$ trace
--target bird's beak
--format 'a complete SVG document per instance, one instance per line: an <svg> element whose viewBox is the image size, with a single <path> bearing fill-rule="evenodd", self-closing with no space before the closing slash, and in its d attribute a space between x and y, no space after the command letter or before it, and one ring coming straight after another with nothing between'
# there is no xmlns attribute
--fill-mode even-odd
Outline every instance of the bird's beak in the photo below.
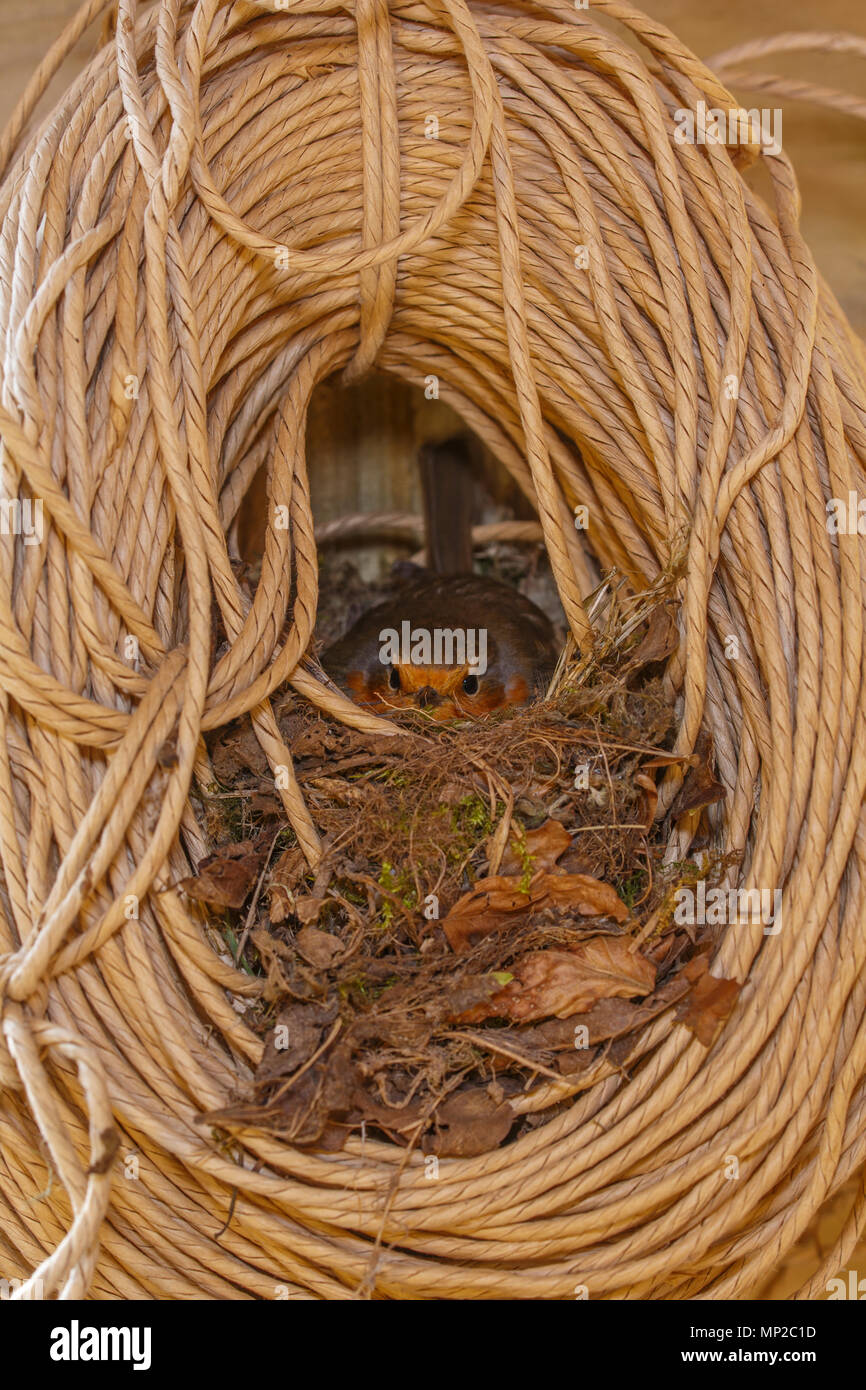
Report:
<svg viewBox="0 0 866 1390"><path fill-rule="evenodd" d="M434 687L428 685L423 687L415 693L414 701L418 708L431 709L437 707L442 703L443 697Z"/></svg>

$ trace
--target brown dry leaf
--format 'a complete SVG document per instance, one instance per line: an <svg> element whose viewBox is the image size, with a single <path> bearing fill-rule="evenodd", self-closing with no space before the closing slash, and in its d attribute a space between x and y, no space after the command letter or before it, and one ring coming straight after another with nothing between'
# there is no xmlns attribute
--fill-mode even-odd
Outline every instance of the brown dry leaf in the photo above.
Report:
<svg viewBox="0 0 866 1390"><path fill-rule="evenodd" d="M640 766L646 771L669 767L678 764L682 764L692 767L697 765L700 760L696 754L655 753L651 758L645 759Z"/></svg>
<svg viewBox="0 0 866 1390"><path fill-rule="evenodd" d="M566 1020L552 1020L538 1025L530 1031L534 1039L555 1049L559 1047L574 1048L574 1029L583 1024L587 1029L587 1042L590 1047L626 1035L642 1027L677 1002L689 989L689 983L677 975L651 994L637 1002L620 997L608 997L598 1000L589 1011L571 1016Z"/></svg>
<svg viewBox="0 0 866 1390"><path fill-rule="evenodd" d="M397 1142L412 1142L416 1137L429 1113L422 1101L416 1100L404 1105L394 1106L386 1104L359 1085L355 1090L352 1097L354 1109L353 1120L356 1124L362 1120L375 1125Z"/></svg>
<svg viewBox="0 0 866 1390"><path fill-rule="evenodd" d="M531 905L530 895L520 891L518 878L513 876L494 876L479 881L476 887L459 899L442 921L442 928L455 953L467 949L472 937L482 937L512 924L516 914L527 912Z"/></svg>
<svg viewBox="0 0 866 1390"><path fill-rule="evenodd" d="M252 929L250 940L257 950L266 973L266 980L263 991L263 997L269 1001L283 1001L288 993L287 981L291 968L290 964L293 953L285 942L281 941L269 931Z"/></svg>
<svg viewBox="0 0 866 1390"><path fill-rule="evenodd" d="M190 897L214 907L240 909L254 885L267 855L267 848L256 842L247 840L222 846L213 854L200 861L195 875L180 880L177 885Z"/></svg>
<svg viewBox="0 0 866 1390"><path fill-rule="evenodd" d="M579 874L547 874L540 880L538 887L544 899L539 906L551 906L557 908L569 908L584 916L610 916L620 923L628 919L628 909L611 885L587 875Z"/></svg>
<svg viewBox="0 0 866 1390"><path fill-rule="evenodd" d="M742 987L739 981L712 976L709 972L709 963L707 955L701 955L690 961L681 972L680 978L687 980L692 986L690 992L677 1006L676 1020L686 1025L706 1048L710 1047L732 1011Z"/></svg>
<svg viewBox="0 0 866 1390"><path fill-rule="evenodd" d="M354 1123L354 1102L359 1080L357 1065L351 1055L349 1046L338 1038L336 1043L304 1070L303 1065L282 1080L257 1078L252 1098L206 1114L201 1117L204 1122L230 1129L250 1127L279 1134L295 1145L337 1150L350 1132L343 1122Z"/></svg>
<svg viewBox="0 0 866 1390"><path fill-rule="evenodd" d="M683 955L694 943L693 936L689 934L688 927L681 931L670 931L653 941L646 942L643 947L643 952L656 966L661 974L667 975Z"/></svg>
<svg viewBox="0 0 866 1390"><path fill-rule="evenodd" d="M595 936L571 948L528 953L509 966L513 978L500 992L455 1021L476 1023L488 1017L504 1017L516 1022L527 1022L547 1017L568 1018L588 1009L602 998L628 998L647 995L655 986L656 968L641 955L630 951L630 937Z"/></svg>
<svg viewBox="0 0 866 1390"><path fill-rule="evenodd" d="M269 772L268 760L248 718L228 728L216 741L211 752L211 763L218 781L224 786L233 787L241 780L244 773L265 777Z"/></svg>
<svg viewBox="0 0 866 1390"><path fill-rule="evenodd" d="M424 1151L442 1156L476 1156L496 1148L505 1139L515 1120L515 1113L507 1102L497 1102L485 1088L473 1088L453 1095L438 1108L435 1115L435 1131L424 1139L422 1146Z"/></svg>
<svg viewBox="0 0 866 1390"><path fill-rule="evenodd" d="M284 850L272 867L268 884L269 908L270 921L274 924L280 924L294 909L294 895L298 885L306 873L308 866L302 850L297 846L292 846Z"/></svg>
<svg viewBox="0 0 866 1390"><path fill-rule="evenodd" d="M311 926L305 926L297 933L296 943L301 954L310 964L320 969L327 969L333 964L335 959L343 953L343 944L333 935Z"/></svg>
<svg viewBox="0 0 866 1390"><path fill-rule="evenodd" d="M323 762L332 760L336 743L336 734L326 723L318 722L306 728L296 719L292 727L288 722L280 723L280 730L284 737L291 738L293 759L297 762L304 759L311 759L318 762Z"/></svg>
<svg viewBox="0 0 866 1390"><path fill-rule="evenodd" d="M540 826L524 833L516 833L516 827L512 827L512 832L505 849L500 867L500 875L520 874L525 867L526 857L530 858L533 870L553 871L557 860L572 843L571 836L559 821L549 819Z"/></svg>
<svg viewBox="0 0 866 1390"><path fill-rule="evenodd" d="M591 874L593 863L592 857L584 851L578 848L578 841L574 841L569 849L564 852L557 865L556 873L580 874L584 875Z"/></svg>
<svg viewBox="0 0 866 1390"><path fill-rule="evenodd" d="M629 663L631 667L638 668L667 658L675 652L679 644L679 635L675 615L670 604L663 602L653 609L649 617L647 632L631 654Z"/></svg>
<svg viewBox="0 0 866 1390"><path fill-rule="evenodd" d="M294 913L301 923L308 926L316 921L326 900L323 895L314 894L296 898L294 906Z"/></svg>
<svg viewBox="0 0 866 1390"><path fill-rule="evenodd" d="M515 876L498 876L480 880L475 888L458 900L441 923L452 950L458 953L469 948L474 938L480 938L513 925L518 915L550 908L573 911L583 916L611 916L620 923L628 918L628 909L611 886L588 875L538 872L531 879L527 893L520 890L521 880Z"/></svg>
<svg viewBox="0 0 866 1390"><path fill-rule="evenodd" d="M644 827L648 832L652 827L655 817L658 800L658 790L654 779L645 773L641 772L635 774L634 781L646 793L646 805Z"/></svg>
<svg viewBox="0 0 866 1390"><path fill-rule="evenodd" d="M273 1028L266 1034L264 1051L256 1072L256 1083L262 1083L289 1076L312 1057L336 1019L337 1007L335 1002L324 1005L292 1002L280 1012Z"/></svg>
<svg viewBox="0 0 866 1390"><path fill-rule="evenodd" d="M461 978L458 983L439 993L425 1008L426 1017L433 1023L452 1021L458 1017L468 1016L480 1004L484 1004L501 989L501 982L497 982L492 974L471 974Z"/></svg>
<svg viewBox="0 0 866 1390"><path fill-rule="evenodd" d="M670 815L675 820L687 812L701 808L724 799L726 795L725 788L716 778L712 770L713 756L712 736L705 732L699 737L695 751L700 761L689 771L681 788L670 809Z"/></svg>
<svg viewBox="0 0 866 1390"><path fill-rule="evenodd" d="M689 989L689 983L677 974L644 999L634 1001L618 998L601 999L586 1013L576 1014L566 1019L551 1019L514 1030L490 1029L493 1039L500 1037L531 1060L535 1053L543 1063L550 1059L550 1063L566 1077L588 1069L597 1057L600 1044L610 1044L619 1039L631 1040L646 1025L678 1001ZM576 1046L576 1030L580 1025L587 1028L586 1046Z"/></svg>

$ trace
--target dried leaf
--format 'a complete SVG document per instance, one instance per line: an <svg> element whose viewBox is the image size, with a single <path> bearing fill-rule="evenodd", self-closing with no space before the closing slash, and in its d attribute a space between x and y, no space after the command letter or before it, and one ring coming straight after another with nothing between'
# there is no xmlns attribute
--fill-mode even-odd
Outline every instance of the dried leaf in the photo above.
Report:
<svg viewBox="0 0 866 1390"><path fill-rule="evenodd" d="M724 799L726 795L725 788L716 778L712 770L713 754L712 738L705 732L699 739L695 750L699 758L698 764L692 767L670 809L670 815L675 820L687 812L701 808Z"/></svg>
<svg viewBox="0 0 866 1390"><path fill-rule="evenodd" d="M260 1083L289 1076L313 1056L337 1016L337 1005L333 1002L327 1005L293 1003L281 1010L274 1027L266 1034L264 1051L256 1072L256 1082Z"/></svg>
<svg viewBox="0 0 866 1390"><path fill-rule="evenodd" d="M271 870L268 886L269 908L270 921L274 924L279 924L294 911L295 891L308 870L307 862L301 849L297 846L291 846L282 852Z"/></svg>
<svg viewBox="0 0 866 1390"><path fill-rule="evenodd" d="M626 921L630 913L611 885L587 875L577 874L547 874L539 886L543 891L545 901L540 905L558 908L569 908L584 916L612 916L617 923Z"/></svg>
<svg viewBox="0 0 866 1390"><path fill-rule="evenodd" d="M288 723L280 725L280 730L284 737L291 736L293 757L296 763L304 759L311 759L317 762L331 762L336 745L336 736L327 724L317 723L312 726L290 729Z"/></svg>
<svg viewBox="0 0 866 1390"><path fill-rule="evenodd" d="M333 935L311 926L305 926L297 933L296 942L301 955L312 965L320 969L327 969L333 964L336 958L343 954L343 944Z"/></svg>
<svg viewBox="0 0 866 1390"><path fill-rule="evenodd" d="M510 966L514 979L488 1001L480 1004L455 1021L475 1023L489 1017L505 1017L519 1023L548 1017L569 1018L589 1008L602 998L629 998L648 994L655 987L655 967L641 955L630 951L630 939L626 937L595 936L571 948L528 953Z"/></svg>
<svg viewBox="0 0 866 1390"><path fill-rule="evenodd" d="M714 976L709 973L709 963L707 954L695 958L686 965L680 975L691 984L691 991L677 1006L676 1020L686 1025L706 1048L711 1046L733 1009L742 986L738 981Z"/></svg>
<svg viewBox="0 0 866 1390"><path fill-rule="evenodd" d="M621 998L606 998L598 1001L587 1012L575 1014L565 1019L554 1018L515 1030L489 1030L494 1038L500 1037L529 1058L536 1053L543 1064L549 1059L563 1075L571 1075L586 1068L596 1058L598 1045L635 1034L680 999L691 986L678 974L641 1001L633 1001ZM576 1045L578 1027L586 1027L585 1047Z"/></svg>
<svg viewBox="0 0 866 1390"><path fill-rule="evenodd" d="M497 876L480 880L474 889L459 899L442 922L442 928L455 953L467 949L472 937L482 937L511 925L517 920L517 914L526 913L531 906L530 894L520 891L520 880L513 876Z"/></svg>
<svg viewBox="0 0 866 1390"><path fill-rule="evenodd" d="M316 921L326 900L323 896L316 894L296 898L294 906L294 913L302 924L309 925Z"/></svg>
<svg viewBox="0 0 866 1390"><path fill-rule="evenodd" d="M693 944L693 937L689 934L688 925L683 931L670 931L653 941L648 941L643 947L643 952L656 966L661 975L667 975L684 954Z"/></svg>
<svg viewBox="0 0 866 1390"><path fill-rule="evenodd" d="M488 1093L487 1088L475 1088L453 1094L435 1113L435 1132L425 1137L423 1144L424 1151L442 1156L470 1157L487 1152L497 1147L506 1137L516 1117L508 1102L499 1102Z"/></svg>
<svg viewBox="0 0 866 1390"><path fill-rule="evenodd" d="M655 770L661 768L666 768L678 764L682 764L692 767L697 765L700 760L696 754L657 753L651 757L644 760L641 765L644 771Z"/></svg>
<svg viewBox="0 0 866 1390"><path fill-rule="evenodd" d="M528 857L533 870L553 871L557 860L572 843L571 836L559 821L548 819L545 824L521 834L514 825L505 849L500 867L500 875L521 874Z"/></svg>
<svg viewBox="0 0 866 1390"><path fill-rule="evenodd" d="M474 974L463 976L458 984L439 994L427 1007L425 1011L428 1018L434 1023L453 1020L459 1017L468 1016L478 1005L485 1004L502 988L502 984L491 974Z"/></svg>
<svg viewBox="0 0 866 1390"><path fill-rule="evenodd" d="M635 669L655 662L664 660L675 652L679 644L679 635L675 616L669 604L661 603L650 613L647 631L642 639L630 655L629 665Z"/></svg>
<svg viewBox="0 0 866 1390"><path fill-rule="evenodd" d="M213 854L200 861L195 875L180 880L177 885L190 897L214 907L240 909L254 885L266 858L267 848L248 840L222 846Z"/></svg>
<svg viewBox="0 0 866 1390"><path fill-rule="evenodd" d="M211 750L211 763L218 781L224 786L233 787L242 779L242 775L248 773L264 777L269 774L269 765L265 754L248 718L232 725L219 736Z"/></svg>
<svg viewBox="0 0 866 1390"><path fill-rule="evenodd" d="M620 923L628 918L628 909L611 886L587 875L540 872L531 879L527 893L520 891L521 880L515 876L498 876L480 880L475 888L458 900L441 923L452 950L459 953L470 946L473 940L510 927L527 914L549 908L572 911L584 916L610 916Z"/></svg>
<svg viewBox="0 0 866 1390"><path fill-rule="evenodd" d="M658 799L658 790L654 779L644 773L640 772L635 775L634 780L637 785L642 788L646 795L646 804L644 826L647 831L651 829L655 816Z"/></svg>
<svg viewBox="0 0 866 1390"><path fill-rule="evenodd" d="M357 1112L357 1121L363 1119L376 1125L396 1139L407 1140L416 1136L420 1124L430 1116L423 1103L418 1100L401 1106L387 1104L359 1086L354 1093L353 1102Z"/></svg>
<svg viewBox="0 0 866 1390"><path fill-rule="evenodd" d="M305 1070L295 1067L285 1079L257 1078L253 1098L204 1115L203 1121L232 1129L250 1127L279 1134L297 1146L309 1145L333 1150L340 1147L339 1124L348 1118L348 1123L343 1132L343 1143L357 1115L354 1104L359 1081L359 1072L348 1045L338 1037L337 1042ZM307 1048L312 1040L308 1037L304 1040Z"/></svg>
<svg viewBox="0 0 866 1390"><path fill-rule="evenodd" d="M557 872L571 874L590 875L595 864L591 856L585 852L580 850L573 844L571 848L564 853L557 866Z"/></svg>

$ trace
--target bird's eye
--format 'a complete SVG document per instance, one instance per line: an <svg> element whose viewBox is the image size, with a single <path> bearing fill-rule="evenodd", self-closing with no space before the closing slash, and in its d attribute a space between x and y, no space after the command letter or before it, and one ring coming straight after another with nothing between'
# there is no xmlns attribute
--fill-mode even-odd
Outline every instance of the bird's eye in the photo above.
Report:
<svg viewBox="0 0 866 1390"><path fill-rule="evenodd" d="M391 690L396 691L401 688L401 683L399 671L393 666L390 669L388 677L388 683Z"/></svg>
<svg viewBox="0 0 866 1390"><path fill-rule="evenodd" d="M478 693L479 687L479 681L477 676L473 675L467 675L462 682L462 688L465 694L472 696Z"/></svg>

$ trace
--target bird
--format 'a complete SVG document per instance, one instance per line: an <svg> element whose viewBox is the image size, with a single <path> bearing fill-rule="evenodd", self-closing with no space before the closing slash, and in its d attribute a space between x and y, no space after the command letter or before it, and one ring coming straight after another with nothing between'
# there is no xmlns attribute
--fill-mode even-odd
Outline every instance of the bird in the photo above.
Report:
<svg viewBox="0 0 866 1390"><path fill-rule="evenodd" d="M470 473L468 443L459 437L423 447L419 457L430 569L417 569L383 602L370 609L320 657L323 668L356 704L378 714L417 709L436 722L484 717L496 711L521 706L544 691L557 661L554 627L543 611L507 583L471 572Z"/></svg>

